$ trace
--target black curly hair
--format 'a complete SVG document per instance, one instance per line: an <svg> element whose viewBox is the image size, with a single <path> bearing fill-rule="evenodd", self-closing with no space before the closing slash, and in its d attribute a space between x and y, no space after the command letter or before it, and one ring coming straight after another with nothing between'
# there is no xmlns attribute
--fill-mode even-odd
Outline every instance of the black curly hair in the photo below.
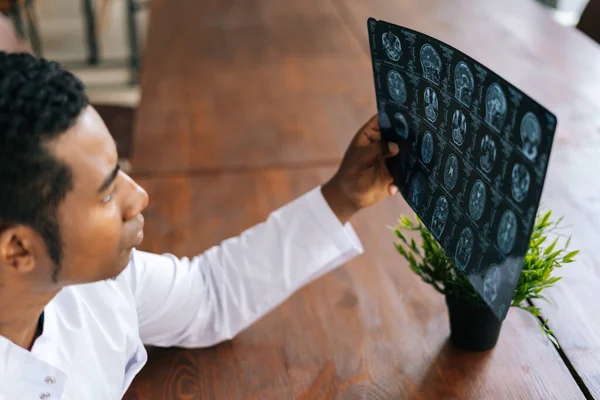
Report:
<svg viewBox="0 0 600 400"><path fill-rule="evenodd" d="M46 145L48 141L59 136L74 124L79 115L89 103L83 83L71 73L65 70L57 63L25 53L8 53L0 51L0 231L14 225L24 225L35 229L43 238L54 267L52 279L56 283L63 254L61 236L57 220L57 208L72 187L72 175L69 167L52 156Z"/></svg>

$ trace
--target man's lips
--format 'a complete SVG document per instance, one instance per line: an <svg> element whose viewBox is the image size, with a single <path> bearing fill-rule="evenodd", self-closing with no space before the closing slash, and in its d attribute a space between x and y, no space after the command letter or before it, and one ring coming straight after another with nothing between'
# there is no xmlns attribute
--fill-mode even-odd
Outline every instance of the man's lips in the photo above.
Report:
<svg viewBox="0 0 600 400"><path fill-rule="evenodd" d="M130 247L135 247L139 246L142 242L144 237L144 230L143 232L144 226L144 217L140 214L137 218L138 224L139 226L134 237L134 238Z"/></svg>
<svg viewBox="0 0 600 400"><path fill-rule="evenodd" d="M142 227L138 233L136 237L135 243L134 246L135 247L139 246L143 241L144 236L144 232Z"/></svg>

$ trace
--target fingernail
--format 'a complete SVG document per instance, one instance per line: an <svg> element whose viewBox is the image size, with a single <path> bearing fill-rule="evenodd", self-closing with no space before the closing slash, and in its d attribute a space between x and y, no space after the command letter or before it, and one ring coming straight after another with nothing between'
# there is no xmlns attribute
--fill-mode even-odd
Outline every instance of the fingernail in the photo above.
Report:
<svg viewBox="0 0 600 400"><path fill-rule="evenodd" d="M391 189L391 195L393 195L397 194L398 190L399 189L395 186L392 186Z"/></svg>
<svg viewBox="0 0 600 400"><path fill-rule="evenodd" d="M392 153L396 153L399 149L398 145L397 144L393 142L389 142L388 145L389 151Z"/></svg>

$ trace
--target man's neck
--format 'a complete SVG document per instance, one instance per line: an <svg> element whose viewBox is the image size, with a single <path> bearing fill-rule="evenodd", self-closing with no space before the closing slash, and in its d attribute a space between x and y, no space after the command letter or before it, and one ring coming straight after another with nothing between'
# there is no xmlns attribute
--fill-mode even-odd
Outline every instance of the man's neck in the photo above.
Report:
<svg viewBox="0 0 600 400"><path fill-rule="evenodd" d="M30 351L32 348L34 343L37 338L41 333L41 327L39 326L40 318L37 318L33 324L25 327L20 327L15 324L15 326L0 325L0 335L6 338L18 346Z"/></svg>
<svg viewBox="0 0 600 400"><path fill-rule="evenodd" d="M11 307L0 307L0 336L2 336L24 349L31 350L36 339L40 336L42 327L40 326L41 316L45 307L52 299L57 294L42 296L38 296L26 298L22 296L9 296L9 293L2 293L5 288L0 289L0 305L11 305Z"/></svg>

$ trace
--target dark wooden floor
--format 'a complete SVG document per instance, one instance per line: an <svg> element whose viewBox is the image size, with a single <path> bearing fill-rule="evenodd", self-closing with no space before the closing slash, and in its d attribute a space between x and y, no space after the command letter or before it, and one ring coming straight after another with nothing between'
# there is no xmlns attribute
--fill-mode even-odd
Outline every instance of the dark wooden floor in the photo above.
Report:
<svg viewBox="0 0 600 400"><path fill-rule="evenodd" d="M276 0L153 0L142 81L142 96L134 139L133 176L149 191L151 202L146 214L148 235L142 249L190 257L264 219L269 212L325 181L332 174L352 134L375 110L371 67L368 55L366 20L372 16L419 30L444 40L484 63L555 112L560 121L543 197L544 205L564 217L574 235L573 246L583 250L580 261L563 269L564 280L548 292L555 305L542 305L567 359L566 363L539 329L533 317L519 310L510 310L495 351L482 354L464 354L448 344L448 321L443 298L414 276L392 247L393 238L385 227L410 210L402 198L391 198L359 215L352 221L365 246L366 254L302 289L291 299L230 342L208 349L150 349L150 361L132 385L125 399L314 399L551 398L570 399L600 397L600 310L596 297L600 287L599 258L600 185L596 176L600 171L600 48L577 31L557 26L537 3L520 0L453 0L307 0L300 2Z"/></svg>

